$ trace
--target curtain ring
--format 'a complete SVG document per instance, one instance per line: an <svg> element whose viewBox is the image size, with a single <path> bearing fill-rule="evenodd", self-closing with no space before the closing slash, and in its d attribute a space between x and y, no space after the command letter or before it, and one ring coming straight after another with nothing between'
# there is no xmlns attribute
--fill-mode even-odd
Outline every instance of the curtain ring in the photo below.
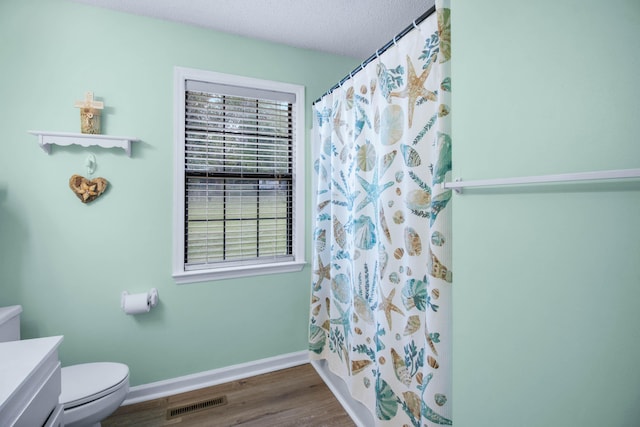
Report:
<svg viewBox="0 0 640 427"><path fill-rule="evenodd" d="M413 21L413 25L414 29L418 31L422 34L422 28L419 27L417 23L417 19Z"/></svg>
<svg viewBox="0 0 640 427"><path fill-rule="evenodd" d="M380 59L379 52L377 49L375 52L375 60L378 65L380 63ZM374 60L373 56L370 62L373 62Z"/></svg>

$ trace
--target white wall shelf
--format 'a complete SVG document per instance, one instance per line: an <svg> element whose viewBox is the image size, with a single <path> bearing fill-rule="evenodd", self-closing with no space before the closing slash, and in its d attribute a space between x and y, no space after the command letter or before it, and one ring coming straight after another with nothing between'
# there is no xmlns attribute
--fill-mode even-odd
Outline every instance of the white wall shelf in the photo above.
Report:
<svg viewBox="0 0 640 427"><path fill-rule="evenodd" d="M116 136L61 132L37 131L28 131L28 133L38 136L38 142L41 147L46 153L51 154L51 144L63 146L76 145L80 145L84 147L95 146L99 146L105 148L120 148L124 149L128 156L131 157L131 142L138 141L138 138L122 136Z"/></svg>

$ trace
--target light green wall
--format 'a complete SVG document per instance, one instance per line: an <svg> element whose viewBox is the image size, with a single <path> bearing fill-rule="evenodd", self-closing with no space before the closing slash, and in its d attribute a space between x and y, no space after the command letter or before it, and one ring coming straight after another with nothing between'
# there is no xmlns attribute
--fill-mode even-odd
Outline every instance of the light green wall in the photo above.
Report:
<svg viewBox="0 0 640 427"><path fill-rule="evenodd" d="M526 187L498 190L468 191L454 200L454 419L457 427L637 426L640 419L640 234L640 182L612 183ZM640 167L640 4L637 0L593 1L461 1L455 2L452 14L453 40L453 176L470 180L491 178Z"/></svg>
<svg viewBox="0 0 640 427"><path fill-rule="evenodd" d="M175 65L299 84L306 86L308 129L311 125L309 104L356 65L356 59L291 48L57 0L36 1L2 0L0 7L0 243L0 305L22 304L24 308L22 327L24 338L63 334L65 338L60 355L64 364L102 360L119 361L129 364L135 385L306 349L310 267L297 274L278 275L177 286L171 278L173 139L173 69ZM132 159L119 149L53 147L51 156L44 153L28 130L79 131L79 112L72 104L90 90L105 103L103 133L139 137L143 142L134 143ZM97 157L97 174L110 182L110 190L91 205L83 205L67 187L71 174L86 174L85 161L90 152ZM145 316L126 316L119 307L121 291L142 292L157 286L161 304ZM307 237L307 260L310 256L310 241Z"/></svg>

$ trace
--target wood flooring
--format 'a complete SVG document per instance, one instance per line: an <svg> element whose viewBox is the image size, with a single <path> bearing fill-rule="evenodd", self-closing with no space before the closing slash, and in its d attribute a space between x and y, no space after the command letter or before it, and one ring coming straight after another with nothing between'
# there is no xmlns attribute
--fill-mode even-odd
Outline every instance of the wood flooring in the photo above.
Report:
<svg viewBox="0 0 640 427"><path fill-rule="evenodd" d="M304 364L299 366L159 399L120 407L115 413L101 423L103 427L130 426L150 427L175 425L199 427L203 426L282 427L351 427L355 424L310 364ZM167 417L172 412L176 415Z"/></svg>

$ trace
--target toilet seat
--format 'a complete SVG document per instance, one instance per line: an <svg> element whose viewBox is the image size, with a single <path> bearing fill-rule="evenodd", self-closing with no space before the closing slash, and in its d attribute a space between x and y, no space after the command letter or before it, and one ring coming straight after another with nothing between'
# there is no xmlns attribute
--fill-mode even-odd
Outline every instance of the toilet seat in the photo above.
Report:
<svg viewBox="0 0 640 427"><path fill-rule="evenodd" d="M60 401L63 405L65 410L77 407L96 400L113 393L124 386L128 386L129 371L128 366L120 363L102 362L81 364L61 368L62 384L62 391L60 397Z"/></svg>

